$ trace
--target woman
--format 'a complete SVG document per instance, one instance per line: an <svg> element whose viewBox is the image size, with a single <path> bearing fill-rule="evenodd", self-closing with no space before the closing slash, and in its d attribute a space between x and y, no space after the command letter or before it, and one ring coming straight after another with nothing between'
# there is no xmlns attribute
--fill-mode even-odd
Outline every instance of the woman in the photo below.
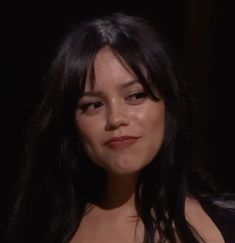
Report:
<svg viewBox="0 0 235 243"><path fill-rule="evenodd" d="M207 207L210 200L205 196L205 184L200 184L200 177L195 178L190 147L191 99L186 92L180 76L177 72L176 67L170 57L165 39L141 19L121 14L114 14L107 17L93 20L73 29L64 40L56 56L47 79L48 87L40 108L34 120L32 129L33 133L27 147L27 162L23 172L20 194L16 203L12 221L11 234L14 242L69 242L73 243L100 242L128 242L225 242L225 236L207 213L212 206Z"/></svg>

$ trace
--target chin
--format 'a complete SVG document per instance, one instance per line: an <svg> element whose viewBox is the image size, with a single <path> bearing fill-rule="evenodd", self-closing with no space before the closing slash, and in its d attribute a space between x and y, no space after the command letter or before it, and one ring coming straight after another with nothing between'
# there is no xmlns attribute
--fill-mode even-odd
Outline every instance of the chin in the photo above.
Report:
<svg viewBox="0 0 235 243"><path fill-rule="evenodd" d="M144 166L139 168L127 166L121 165L120 165L113 168L109 168L107 169L106 167L106 171L108 171L112 173L113 174L121 176L136 175L142 170L143 170Z"/></svg>

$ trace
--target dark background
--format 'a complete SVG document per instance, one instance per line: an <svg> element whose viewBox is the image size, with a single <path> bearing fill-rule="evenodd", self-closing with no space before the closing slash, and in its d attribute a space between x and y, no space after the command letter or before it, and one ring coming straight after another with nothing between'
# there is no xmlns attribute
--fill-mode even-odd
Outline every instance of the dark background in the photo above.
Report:
<svg viewBox="0 0 235 243"><path fill-rule="evenodd" d="M123 2L103 3L84 2L84 6L67 1L54 3L52 1L27 4L21 1L15 2L5 1L1 7L2 24L1 31L1 38L3 42L1 52L2 66L1 64L0 97L1 110L0 117L1 141L0 193L1 199L0 224L5 225L11 192L15 185L20 166L22 162L22 151L25 141L25 133L29 119L35 109L40 94L39 83L47 71L55 52L55 48L61 37L71 25L85 19L95 16L99 16L116 11L122 11L129 14L136 14L146 17L159 24L171 43L183 58L190 77L190 88L198 103L200 113L195 122L194 146L198 161L203 164L214 177L222 190L229 192L235 192L234 165L235 159L233 146L234 128L234 99L235 93L233 89L235 64L234 57L234 19L231 6L228 5L228 1L196 0L157 0L153 3L145 1L140 4L127 1Z"/></svg>

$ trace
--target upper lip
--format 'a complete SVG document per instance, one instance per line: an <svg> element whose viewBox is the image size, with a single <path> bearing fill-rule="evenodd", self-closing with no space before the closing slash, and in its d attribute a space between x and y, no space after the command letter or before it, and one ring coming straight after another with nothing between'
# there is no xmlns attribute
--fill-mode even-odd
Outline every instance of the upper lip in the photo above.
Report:
<svg viewBox="0 0 235 243"><path fill-rule="evenodd" d="M104 145L108 144L112 142L119 142L130 139L136 139L140 137L136 136L132 136L124 135L126 136L114 137L113 137L105 142Z"/></svg>

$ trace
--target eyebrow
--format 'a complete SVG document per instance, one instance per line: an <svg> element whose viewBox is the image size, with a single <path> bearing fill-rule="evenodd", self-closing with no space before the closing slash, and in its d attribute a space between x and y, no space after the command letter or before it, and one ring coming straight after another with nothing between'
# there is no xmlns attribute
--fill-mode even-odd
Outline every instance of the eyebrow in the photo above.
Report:
<svg viewBox="0 0 235 243"><path fill-rule="evenodd" d="M125 89L132 86L136 84L140 84L140 81L136 79L134 80L132 80L125 83L124 84L120 84L118 87L118 89ZM103 91L99 90L95 91L91 91L85 92L82 94L82 97L87 96L97 97L98 96L103 96L103 94L104 96Z"/></svg>

